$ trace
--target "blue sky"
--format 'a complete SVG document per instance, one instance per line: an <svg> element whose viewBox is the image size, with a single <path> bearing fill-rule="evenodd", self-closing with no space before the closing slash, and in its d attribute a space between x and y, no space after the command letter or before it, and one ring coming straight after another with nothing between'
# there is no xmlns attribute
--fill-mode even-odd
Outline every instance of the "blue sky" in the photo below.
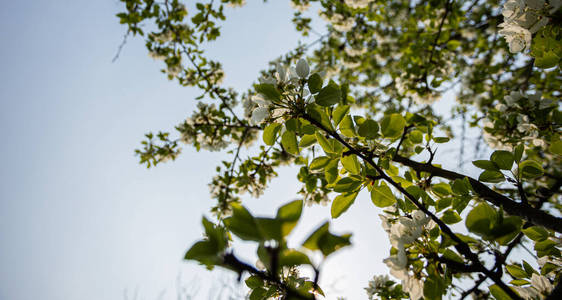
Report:
<svg viewBox="0 0 562 300"><path fill-rule="evenodd" d="M163 299L174 299L177 276L185 284L198 287L200 299L205 299L214 279L230 278L222 272L208 272L202 267L181 260L188 245L201 237L200 217L211 207L207 185L213 175L214 168L227 154L202 152L187 148L176 162L146 170L132 154L146 131L171 129L188 115L194 106L197 92L168 81L159 71L160 63L149 58L140 39L129 39L117 63L110 63L125 30L113 15L122 9L118 1L70 1L38 0L34 1L4 1L0 16L1 47L0 134L5 139L0 151L3 160L0 179L0 299L123 299L126 292L131 300L136 289L140 299L156 299L163 293ZM268 61L293 48L299 38L289 21L291 12L288 2L278 0L264 5L258 0L239 10L227 10L228 19L220 39L209 47L209 54L223 61L226 72L225 85L245 90ZM344 231L364 227L355 232L355 240L371 240L335 256L326 263L322 281L333 296L348 294L351 300L364 297L363 288L373 274L387 272L380 261L387 254L388 244L380 228L376 210L364 194L352 209L334 224L337 230ZM293 199L297 188L294 169L282 169L271 190L259 199L249 199L246 204L253 210L263 214L273 214L278 205ZM311 229L329 216L329 209L321 207L306 210L306 222L300 225L292 241L296 246ZM242 245L241 255L253 260L250 246Z"/></svg>
<svg viewBox="0 0 562 300"><path fill-rule="evenodd" d="M185 250L201 236L200 218L212 206L207 187L220 160L229 157L224 153L197 152L186 147L178 160L149 170L140 165L133 153L146 131L170 130L192 112L198 92L169 81L159 71L162 62L150 60L141 40L130 38L117 62L111 62L125 30L114 15L122 9L118 1L37 0L33 1L4 1L0 16L1 48L0 133L4 140L0 153L3 160L0 174L0 299L26 300L93 299L133 299L136 290L139 299L175 299L176 280L197 290L198 299L207 299L209 290L216 289L218 282L234 282L227 272L209 272L196 264L181 261ZM227 21L219 40L209 45L208 55L223 62L226 73L225 85L244 92L268 62L296 46L299 37L290 23L291 11L288 1L249 1L247 6L239 10L227 9ZM329 259L323 267L321 282L331 299L344 294L350 299L366 298L363 289L372 275L388 273L381 260L387 256L389 245L377 215L381 211L372 205L367 194L361 194L352 208L332 224L337 232L354 231L354 246ZM295 169L284 168L261 199L247 199L246 205L259 214L272 215L280 204L293 200L298 187ZM329 209L325 207L306 208L304 218L289 242L296 247L313 228L329 217ZM251 245L241 244L236 252L251 262L255 261Z"/></svg>

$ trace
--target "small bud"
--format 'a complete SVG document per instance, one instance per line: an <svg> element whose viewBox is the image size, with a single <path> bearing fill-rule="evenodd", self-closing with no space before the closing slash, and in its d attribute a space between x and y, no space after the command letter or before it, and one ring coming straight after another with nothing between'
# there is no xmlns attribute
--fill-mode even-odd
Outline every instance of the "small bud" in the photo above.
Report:
<svg viewBox="0 0 562 300"><path fill-rule="evenodd" d="M296 72L299 77L301 78L305 78L308 76L309 72L309 66L306 60L304 59L300 59L297 64L296 68Z"/></svg>

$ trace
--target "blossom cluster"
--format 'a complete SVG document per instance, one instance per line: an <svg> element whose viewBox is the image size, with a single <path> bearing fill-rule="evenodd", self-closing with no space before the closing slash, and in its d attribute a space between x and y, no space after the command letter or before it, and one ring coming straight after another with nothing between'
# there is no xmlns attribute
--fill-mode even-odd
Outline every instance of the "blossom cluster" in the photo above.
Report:
<svg viewBox="0 0 562 300"><path fill-rule="evenodd" d="M307 11L310 7L310 2L307 0L292 0L290 3L291 7L296 10L300 12L303 12Z"/></svg>
<svg viewBox="0 0 562 300"><path fill-rule="evenodd" d="M322 19L331 24L336 31L341 32L347 32L351 30L356 24L356 22L354 18L350 16L345 16L341 14L337 13L334 13L330 15L323 11L319 11L321 12L319 14Z"/></svg>
<svg viewBox="0 0 562 300"><path fill-rule="evenodd" d="M499 150L512 150L513 146L522 141L531 146L545 148L547 145L546 137L541 133L536 120L530 118L528 112L545 110L556 106L556 102L550 99L543 98L540 92L533 94L527 94L517 91L513 91L497 104L495 105L495 109L488 114L483 123L483 137L486 142L491 148ZM508 133L503 135L495 134L497 130Z"/></svg>
<svg viewBox="0 0 562 300"><path fill-rule="evenodd" d="M398 92L402 95L408 97L413 101L418 104L424 104L428 105L438 101L442 98L439 93L432 91L428 91L423 88L421 89L425 92L421 93L416 89L410 89L408 85L406 85L410 82L408 79L404 79L400 77L395 77L395 85Z"/></svg>
<svg viewBox="0 0 562 300"><path fill-rule="evenodd" d="M388 215L380 214L383 229L389 234L390 242L397 252L384 260L386 264L390 269L390 274L398 279L402 280L403 291L409 294L411 299L416 300L423 296L423 291L424 283L421 279L411 275L407 257L406 246L415 242L426 231L434 227L435 223L423 212L419 210L416 210L411 213L411 218L403 216L396 218Z"/></svg>
<svg viewBox="0 0 562 300"><path fill-rule="evenodd" d="M216 114L212 112L217 112L217 110L214 104L206 104L200 101L197 105L198 111L188 118L181 124L177 126L177 128L180 134L180 141L186 144L194 144L197 146L210 151L218 151L223 149L230 144L230 140L225 139L225 136L217 134L207 134L210 132L214 132L219 133L216 129L216 124L220 124L224 121Z"/></svg>
<svg viewBox="0 0 562 300"><path fill-rule="evenodd" d="M368 299L372 300L376 299L377 294L384 292L384 290L387 286L388 281L389 282L393 283L390 279L388 275L378 275L373 277L373 279L369 281L368 286L369 287L365 288L368 298Z"/></svg>
<svg viewBox="0 0 562 300"><path fill-rule="evenodd" d="M502 28L499 33L504 36L509 46L510 52L514 53L529 50L532 39L532 34L536 32L546 25L549 21L547 14L555 12L562 5L562 1L558 0L551 0L548 4L543 0L508 0L504 5L502 11L504 18L504 22L498 26Z"/></svg>
<svg viewBox="0 0 562 300"><path fill-rule="evenodd" d="M230 0L232 1L228 2L227 6L233 8L238 8L242 7L246 4L246 0Z"/></svg>
<svg viewBox="0 0 562 300"><path fill-rule="evenodd" d="M375 1L373 0L344 0L345 4L351 8L358 9L367 8L370 3Z"/></svg>
<svg viewBox="0 0 562 300"><path fill-rule="evenodd" d="M251 124L258 125L262 123L268 118L273 121L280 122L284 120L282 117L290 112L290 105L289 101L293 101L297 98L304 98L309 96L310 92L306 89L300 90L299 84L299 80L307 78L310 72L310 68L306 60L300 59L295 67L288 68L279 63L276 66L276 71L274 76L266 76L259 78L260 84L269 84L284 91L288 100L274 101L267 98L267 95L257 94L243 100L243 104L246 117L248 117ZM309 102L313 99L310 97L305 101Z"/></svg>
<svg viewBox="0 0 562 300"><path fill-rule="evenodd" d="M549 280L544 276L539 275L534 272L531 277L531 286L524 287L518 286L513 287L522 298L530 300L546 298L553 290L553 286Z"/></svg>

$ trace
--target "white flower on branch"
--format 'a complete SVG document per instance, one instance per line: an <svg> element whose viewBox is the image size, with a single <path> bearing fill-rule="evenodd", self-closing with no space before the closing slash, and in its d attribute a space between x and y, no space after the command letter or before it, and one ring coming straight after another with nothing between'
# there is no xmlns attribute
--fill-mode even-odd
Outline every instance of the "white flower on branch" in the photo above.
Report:
<svg viewBox="0 0 562 300"><path fill-rule="evenodd" d="M499 32L499 34L503 35L509 45L510 52L515 53L530 49L532 35L530 31L518 25L509 23L503 23L498 26L502 28Z"/></svg>
<svg viewBox="0 0 562 300"><path fill-rule="evenodd" d="M351 8L358 9L360 9L368 7L369 4L375 0L345 0L345 4Z"/></svg>
<svg viewBox="0 0 562 300"><path fill-rule="evenodd" d="M269 115L269 108L272 103L270 101L266 100L260 95L254 95L251 100L257 105L252 112L251 117L251 123L257 125L262 123Z"/></svg>
<svg viewBox="0 0 562 300"><path fill-rule="evenodd" d="M534 288L538 290L538 292L544 295L548 295L552 292L553 286L548 279L544 276L539 275L535 273L533 273L531 279L531 283Z"/></svg>

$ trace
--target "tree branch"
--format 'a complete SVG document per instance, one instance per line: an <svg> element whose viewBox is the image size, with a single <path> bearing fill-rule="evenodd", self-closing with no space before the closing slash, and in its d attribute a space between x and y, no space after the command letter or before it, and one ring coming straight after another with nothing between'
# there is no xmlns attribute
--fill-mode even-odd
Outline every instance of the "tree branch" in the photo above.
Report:
<svg viewBox="0 0 562 300"><path fill-rule="evenodd" d="M373 161L371 156L367 156L363 153L352 146L348 143L336 132L332 131L310 116L303 112L302 111L301 117L307 120L317 127L321 129L336 140L349 149L350 152L356 155L375 169L381 178L390 184L396 189L410 200L416 207L422 211L434 221L444 233L450 237L456 244L454 245L455 249L469 260L471 261L475 268L492 280L506 293L512 298L518 300L522 300L522 298L512 290L504 283L499 275L487 269L481 262L477 254L473 253L468 244L461 240L446 224L430 211L412 195L405 190L402 186L387 175L382 168Z"/></svg>
<svg viewBox="0 0 562 300"><path fill-rule="evenodd" d="M562 218L553 216L539 209L534 208L527 204L515 202L505 196L494 191L484 184L477 180L468 176L434 166L430 164L419 163L396 154L395 161L411 168L416 171L429 173L433 175L451 180L468 178L475 192L481 197L498 207L503 207L504 211L511 215L518 216L533 224L542 226L557 232L562 232Z"/></svg>
<svg viewBox="0 0 562 300"><path fill-rule="evenodd" d="M285 292L286 296L295 297L296 299L309 300L316 300L314 295L307 296L302 294L298 291L287 285L283 282L269 273L267 272L261 271L250 265L241 261L237 258L232 253L228 253L224 255L223 260L223 264L237 271L241 276L243 272L247 272L251 274L255 275L259 277L263 280L271 283L277 286Z"/></svg>

